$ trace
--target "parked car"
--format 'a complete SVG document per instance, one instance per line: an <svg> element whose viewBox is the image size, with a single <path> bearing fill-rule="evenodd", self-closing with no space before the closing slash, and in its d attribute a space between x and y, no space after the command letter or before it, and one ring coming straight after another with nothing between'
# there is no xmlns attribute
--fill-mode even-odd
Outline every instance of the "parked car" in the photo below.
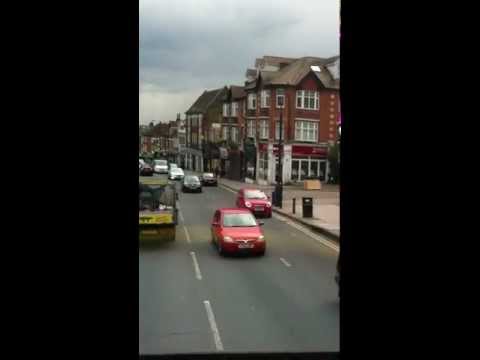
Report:
<svg viewBox="0 0 480 360"><path fill-rule="evenodd" d="M171 180L183 180L184 178L184 173L182 169L180 168L173 168L175 169L171 169L168 173L168 178Z"/></svg>
<svg viewBox="0 0 480 360"><path fill-rule="evenodd" d="M218 184L216 176L212 173L203 173L201 177L201 181L203 186L214 185L212 186L217 186Z"/></svg>
<svg viewBox="0 0 480 360"><path fill-rule="evenodd" d="M168 172L168 164L167 160L156 159L155 161L154 159L154 169L155 173L163 174L167 174Z"/></svg>
<svg viewBox="0 0 480 360"><path fill-rule="evenodd" d="M216 210L211 225L212 242L216 247L220 255L235 253L249 253L264 256L266 249L266 244L264 235L261 227L264 222L258 222L249 210L236 208L224 208Z"/></svg>
<svg viewBox="0 0 480 360"><path fill-rule="evenodd" d="M236 205L239 208L245 208L251 211L255 215L262 215L270 218L272 215L272 211L270 198L262 191L258 189L250 188L243 188L245 189L240 189L237 196Z"/></svg>
<svg viewBox="0 0 480 360"><path fill-rule="evenodd" d="M145 163L141 166L140 171L140 175L143 176L153 176L154 172L153 168L149 165L150 164Z"/></svg>
<svg viewBox="0 0 480 360"><path fill-rule="evenodd" d="M202 192L202 185L198 177L199 176L185 176L183 180L182 187L182 192Z"/></svg>
<svg viewBox="0 0 480 360"><path fill-rule="evenodd" d="M178 168L177 164L175 163L170 163L169 166L169 170L173 169L174 168Z"/></svg>

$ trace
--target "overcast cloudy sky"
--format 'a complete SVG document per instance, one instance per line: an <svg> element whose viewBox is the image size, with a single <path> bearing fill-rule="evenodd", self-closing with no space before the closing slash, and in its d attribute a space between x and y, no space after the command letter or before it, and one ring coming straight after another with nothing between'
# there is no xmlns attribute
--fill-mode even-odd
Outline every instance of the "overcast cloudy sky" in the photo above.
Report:
<svg viewBox="0 0 480 360"><path fill-rule="evenodd" d="M245 72L248 67L253 67L256 58L265 55L293 57L309 56L328 57L339 54L339 0L175 0L140 0L140 45L139 94L140 106L139 113L140 123L175 120L177 113L181 113L183 119L185 112L205 89L212 89L232 84L243 85L245 80Z"/></svg>

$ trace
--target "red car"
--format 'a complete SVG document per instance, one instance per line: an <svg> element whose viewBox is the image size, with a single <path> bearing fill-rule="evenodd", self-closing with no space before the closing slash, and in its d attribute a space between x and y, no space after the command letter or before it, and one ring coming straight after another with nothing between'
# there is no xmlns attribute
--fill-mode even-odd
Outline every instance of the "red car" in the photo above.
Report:
<svg viewBox="0 0 480 360"><path fill-rule="evenodd" d="M257 221L250 211L246 209L232 208L222 208L215 212L211 226L212 241L216 246L220 255L224 255L228 253L250 253L262 256L265 254L266 246L264 235L260 227L263 223Z"/></svg>
<svg viewBox="0 0 480 360"><path fill-rule="evenodd" d="M240 190L239 190L236 202L236 206L239 208L245 208L250 210L253 214L258 215L262 215L266 217L272 217L272 205L269 197L262 191L257 189L249 188L245 188Z"/></svg>

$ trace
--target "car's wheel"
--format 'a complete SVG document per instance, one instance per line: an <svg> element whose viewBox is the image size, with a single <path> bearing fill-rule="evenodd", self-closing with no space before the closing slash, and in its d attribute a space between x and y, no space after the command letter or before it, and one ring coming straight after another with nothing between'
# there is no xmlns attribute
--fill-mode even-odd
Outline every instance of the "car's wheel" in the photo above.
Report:
<svg viewBox="0 0 480 360"><path fill-rule="evenodd" d="M224 256L225 254L225 252L222 246L220 240L217 245L217 249L220 256Z"/></svg>

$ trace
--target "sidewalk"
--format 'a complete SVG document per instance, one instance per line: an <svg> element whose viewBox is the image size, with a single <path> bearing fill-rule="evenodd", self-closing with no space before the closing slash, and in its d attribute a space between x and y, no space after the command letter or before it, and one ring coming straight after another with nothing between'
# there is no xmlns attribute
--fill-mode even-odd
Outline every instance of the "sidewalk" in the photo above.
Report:
<svg viewBox="0 0 480 360"><path fill-rule="evenodd" d="M304 225L317 232L327 236L332 239L338 242L340 234L339 185L324 184L321 190L305 190L300 186L284 186L282 208L272 207L273 211ZM235 191L245 187L250 187L263 190L269 196L271 196L275 186L270 186L245 183L222 178L219 178L218 183ZM302 197L311 197L313 202L313 218L302 218ZM293 214L293 199L296 198L295 214Z"/></svg>

